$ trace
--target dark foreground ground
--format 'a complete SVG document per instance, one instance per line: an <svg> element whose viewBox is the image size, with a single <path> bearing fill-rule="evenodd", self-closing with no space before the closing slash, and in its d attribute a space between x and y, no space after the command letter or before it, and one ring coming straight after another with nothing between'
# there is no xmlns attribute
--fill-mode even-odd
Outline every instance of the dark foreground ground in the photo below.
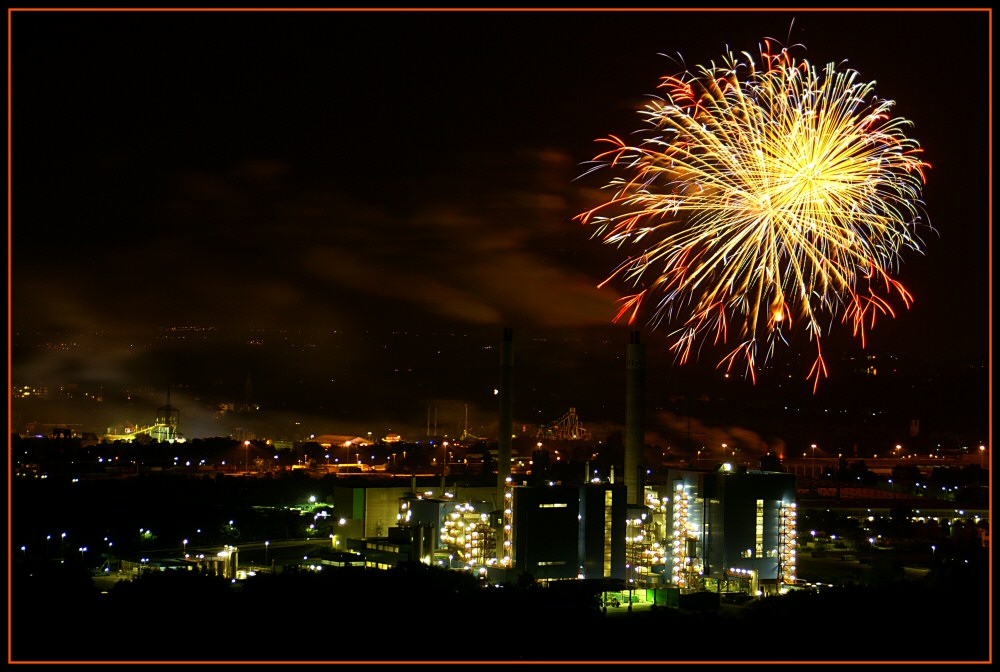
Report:
<svg viewBox="0 0 1000 672"><path fill-rule="evenodd" d="M419 565L383 571L348 568L321 574L293 572L255 577L235 585L219 577L190 573L153 572L133 581L121 581L103 595L80 564L42 565L14 564L12 587L12 661L733 661L986 661L989 656L989 594L988 556L938 567L919 580L887 581L871 586L850 585L817 593L799 592L749 603L744 607L689 611L662 607L603 615L595 595L571 585L543 589L529 579L502 588L482 589L473 577Z"/></svg>

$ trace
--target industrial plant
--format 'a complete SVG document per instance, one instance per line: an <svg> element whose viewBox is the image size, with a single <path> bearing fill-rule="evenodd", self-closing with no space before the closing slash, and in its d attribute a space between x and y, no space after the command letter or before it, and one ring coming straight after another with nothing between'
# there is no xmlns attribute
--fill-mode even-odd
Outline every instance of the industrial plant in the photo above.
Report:
<svg viewBox="0 0 1000 672"><path fill-rule="evenodd" d="M120 558L125 575L166 568L206 571L239 580L255 571L280 572L292 565L312 569L350 566L387 570L413 563L466 573L491 586L515 584L526 577L543 585L578 582L607 604L710 607L730 599L751 599L784 593L799 587L799 554L818 552L810 535L800 544L799 519L802 493L820 494L815 451L785 466L773 455L754 466L723 449L722 459L652 462L647 447L646 351L638 332L631 332L624 349L625 377L624 430L615 448L590 453L587 440L590 434L574 407L552 422L514 434L515 341L512 328L502 329L497 395L497 442L467 441L468 429L452 445L462 445L462 459L450 460L449 441L396 445L399 435L391 434L374 444L372 435L310 434L311 453L303 448L296 463L292 443L240 441L209 459L195 463L147 446L154 440L162 447L182 441L179 410L168 402L157 409L155 423L105 436L105 444L144 445L124 460L94 453L100 477L129 476L147 472L190 474L211 478L241 477L274 478L286 473L328 478L322 537L330 537L323 557L300 556L287 565L272 552L270 564L258 562L271 541L235 539L221 551L203 545L196 556L183 543L184 556ZM20 466L18 477L43 478L42 467L33 463ZM960 520L981 514L957 509L940 514ZM872 504L850 515L873 519ZM837 481L838 498L854 486ZM311 524L303 542L318 540ZM544 446L558 446L552 463ZM820 470L831 468L828 458L820 458ZM875 513L888 516L888 500ZM284 545L297 543L286 532ZM374 459L381 449L386 463ZM237 561L244 549L245 566ZM418 451L423 462L411 461Z"/></svg>
<svg viewBox="0 0 1000 672"><path fill-rule="evenodd" d="M495 442L433 434L427 444L400 442L397 435L309 434L302 443L229 437L180 443L180 411L168 403L157 409L156 422L91 446L65 435L16 442L15 483L31 501L71 501L50 494L82 498L63 524L50 511L17 528L35 530L36 542L22 542L18 559L31 623L48 622L35 601L34 567L86 566L100 606L130 618L137 600L150 600L168 621L183 624L210 599L220 614L236 605L257 604L269 616L332 599L352 619L375 623L404 595L447 619L499 614L531 631L562 621L588 643L620 634L661 632L668 622L683 642L707 635L715 617L736 618L746 638L756 637L757 612L826 597L864 576L873 583L905 580L916 589L931 564L978 558L988 549L988 507L924 496L927 477L913 466L915 497L899 481L880 491L829 471L837 464L830 457L762 455L756 464L724 448L717 459L671 459L646 444L656 431L647 425L646 352L635 331L624 345L624 431L611 433L605 443L582 440L588 433L574 406L549 424L514 426L515 343L513 329L503 329L496 402L499 433ZM525 658L532 647L562 652L573 648L566 640L519 638L517 648L502 655ZM448 655L471 660L491 650L474 637L460 645L448 639ZM434 641L434 620L412 624L415 643ZM233 620L219 641L237 641L250 616ZM108 502L130 502L111 524L102 513ZM572 656L612 656L618 651L584 646ZM367 650L353 634L339 639L345 651ZM842 612L823 607L808 615L838 621ZM78 647L101 646L89 629L79 637ZM802 634L797 656L812 655L808 633ZM754 649L748 640L723 654L733 656ZM892 469L908 460L894 456L892 467L873 461L871 467ZM282 644L273 642L266 655L283 655ZM940 465L943 458L929 457L921 465ZM689 650L713 650L706 640ZM800 619L789 617L785 628L797 627ZM972 458L985 461L985 445ZM190 599L176 599L182 586Z"/></svg>
<svg viewBox="0 0 1000 672"><path fill-rule="evenodd" d="M341 514L343 532L333 539L337 548L365 556L366 566L385 569L407 560L473 573L489 584L503 584L525 574L544 584L556 581L590 581L607 594L628 594L628 598L679 607L689 596L735 592L756 596L780 593L795 583L797 544L795 475L750 469L726 463L711 469L669 470L665 482L646 484L644 463L645 353L638 332L631 332L626 354L626 416L624 474L597 478L586 462L578 483L542 482L511 471L514 347L513 330L505 327L501 343L498 410L499 427L496 484L449 490L443 474L438 488L419 490L415 476L409 486L371 483L335 487L334 507ZM580 427L574 408L548 429Z"/></svg>

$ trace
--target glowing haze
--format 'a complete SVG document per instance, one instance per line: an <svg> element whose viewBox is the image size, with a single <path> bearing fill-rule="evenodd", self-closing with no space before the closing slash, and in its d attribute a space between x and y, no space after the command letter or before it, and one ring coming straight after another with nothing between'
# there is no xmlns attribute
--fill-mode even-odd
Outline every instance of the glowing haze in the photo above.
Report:
<svg viewBox="0 0 1000 672"><path fill-rule="evenodd" d="M662 78L661 93L640 112L647 122L636 145L612 135L602 141L612 146L595 157L593 170L605 169L615 173L606 186L614 192L605 202L577 216L607 243L627 250L627 256L604 282L621 276L637 289L623 298L615 322L627 314L631 324L647 302L655 303L650 323L670 325L671 350L682 364L708 342L725 348L719 366L729 370L739 361L745 363L745 374L756 380L756 369L797 331L805 331L815 348L815 360L807 376L815 389L828 372L820 340L837 323L847 324L863 344L878 315L895 316L893 302L908 307L914 298L894 276L906 250L921 251L920 226L929 227L920 196L927 167L918 142L905 136L910 121L889 115L894 102L874 96L875 83L862 80L858 72L831 63L820 69L765 39L758 62L749 54L724 53L723 62Z"/></svg>

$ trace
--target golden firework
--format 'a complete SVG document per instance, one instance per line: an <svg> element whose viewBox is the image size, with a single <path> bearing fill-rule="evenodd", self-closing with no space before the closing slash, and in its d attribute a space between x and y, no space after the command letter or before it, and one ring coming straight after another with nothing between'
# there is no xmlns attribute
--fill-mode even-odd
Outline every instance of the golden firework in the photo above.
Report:
<svg viewBox="0 0 1000 672"><path fill-rule="evenodd" d="M771 358L778 343L787 343L793 329L804 329L816 347L816 359L807 377L817 385L827 372L820 339L836 323L849 323L863 343L878 314L894 315L890 300L894 295L908 307L913 297L895 278L903 249L921 250L917 229L926 223L921 195L926 167L919 144L903 133L912 123L888 114L895 102L874 96L874 83L864 82L856 71L829 64L821 70L765 40L758 63L748 54L725 53L723 63L662 78L661 93L639 113L647 120L639 144L631 145L612 135L602 141L612 146L594 158L595 167L613 171L612 198L575 218L596 227L595 235L630 252L602 285L619 276L627 279L637 291L622 298L616 321L628 314L632 323L646 301L657 301L650 323L671 325L672 350L683 364L706 339L728 349L719 364L729 370L738 359L746 362L746 373L756 381L756 367Z"/></svg>

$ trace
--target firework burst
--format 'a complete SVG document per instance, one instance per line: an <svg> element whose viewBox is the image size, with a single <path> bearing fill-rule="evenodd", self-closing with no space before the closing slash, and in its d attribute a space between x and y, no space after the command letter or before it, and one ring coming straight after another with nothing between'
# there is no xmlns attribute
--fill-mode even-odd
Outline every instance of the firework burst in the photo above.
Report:
<svg viewBox="0 0 1000 672"><path fill-rule="evenodd" d="M756 372L796 330L806 330L817 354L808 376L815 389L828 372L820 340L837 324L848 324L863 345L878 315L894 315L891 299L909 307L913 296L895 279L904 249L921 251L917 229L926 223L920 194L929 164L921 160L919 144L904 134L911 122L888 114L894 102L874 97L874 83L863 82L856 71L828 65L820 71L788 50L764 41L758 63L748 54L725 53L723 63L662 78L661 94L640 111L647 123L634 146L612 135L602 141L612 146L594 158L592 171L603 167L616 173L606 187L614 196L575 219L597 228L594 235L630 253L602 284L624 277L637 291L623 298L615 322L626 316L633 323L643 308L653 302L652 326L671 325L671 349L684 364L709 340L726 351L718 365L729 370L738 362L746 363L746 375L756 380Z"/></svg>

